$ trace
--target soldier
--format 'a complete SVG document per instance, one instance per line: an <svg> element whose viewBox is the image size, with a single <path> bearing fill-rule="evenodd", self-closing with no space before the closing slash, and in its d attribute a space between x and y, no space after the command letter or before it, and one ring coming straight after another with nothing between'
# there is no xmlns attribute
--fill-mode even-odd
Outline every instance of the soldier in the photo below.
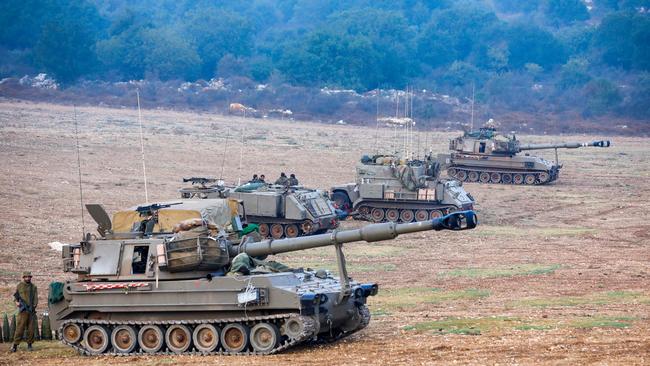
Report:
<svg viewBox="0 0 650 366"><path fill-rule="evenodd" d="M262 176L261 174L258 182L262 183L266 183L265 180L265 176L263 173Z"/></svg>
<svg viewBox="0 0 650 366"><path fill-rule="evenodd" d="M290 186L296 186L300 183L299 182L296 177L295 174L290 174L289 183Z"/></svg>
<svg viewBox="0 0 650 366"><path fill-rule="evenodd" d="M250 275L251 272L259 274L260 273L269 273L286 272L291 271L291 268L285 265L275 261L265 261L250 256L246 253L241 253L234 257L231 263L231 267L227 275L231 276L244 275Z"/></svg>
<svg viewBox="0 0 650 366"><path fill-rule="evenodd" d="M32 351L32 344L34 341L34 326L33 322L36 321L36 308L38 304L38 300L37 287L31 281L32 277L31 272L23 272L22 279L24 280L18 284L16 291L14 294L15 303L18 309L17 322L14 335L14 342L10 352L16 352L17 348L21 341L26 327L27 327L27 350Z"/></svg>
<svg viewBox="0 0 650 366"><path fill-rule="evenodd" d="M261 180L259 179L257 174L254 174L252 178L249 182L250 183L257 183Z"/></svg>
<svg viewBox="0 0 650 366"><path fill-rule="evenodd" d="M284 172L281 172L280 176L275 182L276 185L288 185L289 181L289 180Z"/></svg>

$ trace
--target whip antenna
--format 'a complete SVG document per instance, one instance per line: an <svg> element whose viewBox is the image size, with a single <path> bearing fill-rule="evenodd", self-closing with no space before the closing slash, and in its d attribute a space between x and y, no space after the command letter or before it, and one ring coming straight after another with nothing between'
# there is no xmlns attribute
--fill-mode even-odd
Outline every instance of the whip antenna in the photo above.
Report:
<svg viewBox="0 0 650 366"><path fill-rule="evenodd" d="M241 173L243 156L243 152L245 141L244 129L242 126L241 132L241 136L240 155L238 173L238 186L241 185Z"/></svg>
<svg viewBox="0 0 650 366"><path fill-rule="evenodd" d="M81 214L82 228L82 238L85 237L85 229L84 210L83 199L82 180L82 176L80 158L80 150L78 134L78 127L77 118L76 105L73 105L74 115L75 136L78 168L79 187L80 203Z"/></svg>
<svg viewBox="0 0 650 366"><path fill-rule="evenodd" d="M136 89L137 101L138 113L138 117L140 132L141 151L141 155L143 174L144 184L145 198L145 202L148 203L147 177L146 175L145 154L144 147L143 130L141 113L140 100L139 91L140 90Z"/></svg>
<svg viewBox="0 0 650 366"><path fill-rule="evenodd" d="M472 83L472 93L471 112L471 122L470 131L473 131L474 129L474 109L475 91L475 85L476 84Z"/></svg>
<svg viewBox="0 0 650 366"><path fill-rule="evenodd" d="M230 129L228 129L227 132L226 140L224 144L224 148L222 160L220 178L219 176L219 180L222 180L225 166L225 164L227 149L230 136Z"/></svg>

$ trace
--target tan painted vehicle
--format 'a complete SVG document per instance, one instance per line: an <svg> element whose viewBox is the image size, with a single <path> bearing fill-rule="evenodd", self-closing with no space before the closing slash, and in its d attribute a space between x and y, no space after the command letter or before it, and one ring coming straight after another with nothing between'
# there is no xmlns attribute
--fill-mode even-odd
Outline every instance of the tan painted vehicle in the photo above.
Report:
<svg viewBox="0 0 650 366"><path fill-rule="evenodd" d="M576 142L553 144L521 144L514 135L510 136L498 134L495 127L487 126L476 131L468 132L450 141L449 148L452 154L441 154L437 158L447 170L449 177L465 182L491 183L496 184L540 185L549 183L558 179L560 170L562 166L558 161L558 148L571 149L591 146L596 147L610 147L610 141L606 140L583 143ZM523 156L517 155L523 151L536 150L555 149L555 162L527 154Z"/></svg>
<svg viewBox="0 0 650 366"><path fill-rule="evenodd" d="M277 239L285 237L289 238L323 233L337 227L339 223L333 204L325 192L300 186L288 186L265 183L248 183L238 186L226 186L213 178L184 178L183 182L192 182L191 186L179 189L182 198L233 198L241 200L246 208L248 222L259 225L259 231L262 236Z"/></svg>
<svg viewBox="0 0 650 366"><path fill-rule="evenodd" d="M377 294L378 284L355 282L348 276L342 244L361 241L371 242L392 239L401 234L430 230L462 230L474 228L477 222L473 211L459 212L436 220L406 224L385 223L369 225L361 229L341 231L305 237L254 242L254 236L237 237L237 201L205 199L144 206L115 213L111 221L100 205L87 205L89 211L98 224L99 238L88 234L82 243L62 247L64 271L76 274L76 279L65 283L55 282L50 285L49 313L63 343L86 355L111 354L272 354L306 342L317 341L333 341L363 329L370 322L370 313L366 305L367 297ZM291 269L276 262L262 260L269 255L332 245L336 250L339 278L325 270ZM244 272L242 263L252 266Z"/></svg>
<svg viewBox="0 0 650 366"><path fill-rule="evenodd" d="M376 155L374 156L363 156L356 168L356 182L332 187L331 196L337 208L348 212L356 219L378 222L401 222L424 221L442 216L458 210L469 210L473 208L474 200L470 194L465 191L460 182L449 179L439 179L439 164L428 156L423 160L406 160L394 155Z"/></svg>

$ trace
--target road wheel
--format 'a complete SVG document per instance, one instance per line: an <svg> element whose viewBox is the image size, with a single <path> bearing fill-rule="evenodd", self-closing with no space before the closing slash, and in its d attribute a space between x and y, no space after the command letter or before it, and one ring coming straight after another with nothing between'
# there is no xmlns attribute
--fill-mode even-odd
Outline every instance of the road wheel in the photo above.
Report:
<svg viewBox="0 0 650 366"><path fill-rule="evenodd" d="M541 184L547 183L550 179L550 177L549 173L545 172L540 172L542 173L539 173L538 177Z"/></svg>
<svg viewBox="0 0 650 366"><path fill-rule="evenodd" d="M432 210L429 215L430 219L435 219L439 218L443 216L443 212L439 210Z"/></svg>
<svg viewBox="0 0 650 366"><path fill-rule="evenodd" d="M276 347L280 338L280 334L278 328L274 324L268 323L259 323L254 326L251 330L250 335L250 342L254 350L258 352L265 353L270 351Z"/></svg>
<svg viewBox="0 0 650 366"><path fill-rule="evenodd" d="M75 323L69 323L64 326L61 334L63 339L67 342L71 344L78 343L81 339L82 333L81 329L79 325Z"/></svg>
<svg viewBox="0 0 650 366"><path fill-rule="evenodd" d="M481 183L489 183L490 179L490 173L485 172L481 172L479 176L479 179Z"/></svg>
<svg viewBox="0 0 650 366"><path fill-rule="evenodd" d="M458 208L454 206L447 208L447 214L451 214L452 213L458 211Z"/></svg>
<svg viewBox="0 0 650 366"><path fill-rule="evenodd" d="M385 217L385 213L383 209L379 208L373 208L371 211L371 215L372 221L378 223L383 221Z"/></svg>
<svg viewBox="0 0 650 366"><path fill-rule="evenodd" d="M165 339L167 346L169 350L175 353L182 353L186 351L189 347L191 343L192 335L188 327L180 324L176 324L169 327L166 332Z"/></svg>
<svg viewBox="0 0 650 366"><path fill-rule="evenodd" d="M478 182L479 178L479 173L475 171L470 171L468 174L468 181L471 182Z"/></svg>
<svg viewBox="0 0 650 366"><path fill-rule="evenodd" d="M512 182L512 175L507 173L503 173L505 174L502 174L501 181L503 184L511 184Z"/></svg>
<svg viewBox="0 0 650 366"><path fill-rule="evenodd" d="M93 325L88 328L84 333L84 341L86 350L90 353L95 355L103 353L108 347L110 343L108 333L104 327L97 325Z"/></svg>
<svg viewBox="0 0 650 366"><path fill-rule="evenodd" d="M221 334L221 341L222 345L227 352L233 353L237 353L242 351L246 349L248 345L249 328L248 327L238 323L232 323L225 326Z"/></svg>
<svg viewBox="0 0 650 366"><path fill-rule="evenodd" d="M269 236L269 225L264 223L259 225L259 231L260 235L264 238L268 238Z"/></svg>
<svg viewBox="0 0 650 366"><path fill-rule="evenodd" d="M197 350L201 352L210 352L214 351L217 347L219 343L219 332L217 328L209 324L199 324L195 329L193 333L193 343Z"/></svg>
<svg viewBox="0 0 650 366"><path fill-rule="evenodd" d="M303 232L304 234L308 234L312 233L313 227L313 223L310 221L306 221L301 224L302 233Z"/></svg>
<svg viewBox="0 0 650 366"><path fill-rule="evenodd" d="M513 179L513 183L518 185L523 184L524 179L524 175L520 173L516 173L518 174L514 174Z"/></svg>
<svg viewBox="0 0 650 366"><path fill-rule="evenodd" d="M425 210L417 210L415 213L415 217L416 221L420 222L423 221L427 221L429 218L429 213Z"/></svg>
<svg viewBox="0 0 650 366"><path fill-rule="evenodd" d="M135 348L137 344L137 336L132 326L126 325L122 325L117 327L112 331L111 336L111 342L115 350L120 353L128 353L132 352Z"/></svg>
<svg viewBox="0 0 650 366"><path fill-rule="evenodd" d="M284 234L284 229L282 225L280 224L272 224L270 228L270 233L272 238L275 239L281 239Z"/></svg>
<svg viewBox="0 0 650 366"><path fill-rule="evenodd" d="M458 172L457 170L456 179L457 179L462 182L462 181L466 181L468 176L467 172L463 170L459 170Z"/></svg>
<svg viewBox="0 0 650 366"><path fill-rule="evenodd" d="M447 171L448 176L454 178L456 178L457 170L453 168L449 168Z"/></svg>
<svg viewBox="0 0 650 366"><path fill-rule="evenodd" d="M402 210L400 214L400 218L401 222L407 223L412 222L414 218L414 214L412 210L404 209L406 210Z"/></svg>
<svg viewBox="0 0 650 366"><path fill-rule="evenodd" d="M299 231L297 226L294 224L290 224L285 227L284 231L287 238L294 238L298 236L299 235Z"/></svg>
<svg viewBox="0 0 650 366"><path fill-rule="evenodd" d="M386 210L386 220L393 222L397 222L399 219L399 211L396 209L390 209Z"/></svg>
<svg viewBox="0 0 650 366"><path fill-rule="evenodd" d="M500 183L502 178L501 174L496 172L494 172L490 174L490 181L493 183Z"/></svg>
<svg viewBox="0 0 650 366"><path fill-rule="evenodd" d="M525 184L530 185L531 185L535 184L536 180L536 178L534 174L526 174L524 178Z"/></svg>
<svg viewBox="0 0 650 366"><path fill-rule="evenodd" d="M143 352L152 353L158 352L162 348L164 337L162 330L158 326L154 325L144 325L140 330L138 334L138 342Z"/></svg>

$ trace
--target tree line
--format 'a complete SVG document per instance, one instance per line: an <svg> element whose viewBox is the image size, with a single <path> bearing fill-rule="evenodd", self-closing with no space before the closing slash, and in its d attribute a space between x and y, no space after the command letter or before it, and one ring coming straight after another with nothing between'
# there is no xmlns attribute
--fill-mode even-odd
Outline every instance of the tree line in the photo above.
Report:
<svg viewBox="0 0 650 366"><path fill-rule="evenodd" d="M83 80L121 81L146 78L161 80L193 80L220 77L244 77L260 83L286 83L299 86L340 88L364 91L380 88L404 88L406 84L466 98L475 89L477 101L503 110L540 111L577 110L585 116L608 113L646 119L650 114L650 0L594 0L588 3L580 0L391 0L253 0L245 2L196 0L145 0L134 2L118 0L6 0L0 3L0 77L15 76L30 72L48 72L67 86Z"/></svg>

